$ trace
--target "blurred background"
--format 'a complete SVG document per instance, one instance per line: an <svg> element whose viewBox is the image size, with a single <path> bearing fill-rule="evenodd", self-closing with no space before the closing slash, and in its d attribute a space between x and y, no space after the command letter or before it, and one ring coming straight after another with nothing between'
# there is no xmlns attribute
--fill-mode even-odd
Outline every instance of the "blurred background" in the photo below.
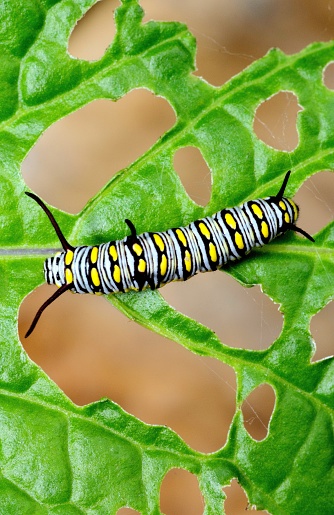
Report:
<svg viewBox="0 0 334 515"><path fill-rule="evenodd" d="M37 309L54 289L44 285L32 293L24 302L20 311L20 336L28 353L75 403L82 405L107 396L130 413L151 424L165 424L171 427L192 447L203 452L213 452L224 445L235 408L235 375L231 368L211 359L202 358L130 321L100 297L65 295L46 311L33 335L26 341L23 337ZM28 186L50 204L73 213L80 211L88 200L118 171L128 165L149 148L175 121L173 110L167 102L145 90L137 90L117 102L96 101L53 125L35 145L23 165L23 176ZM196 37L198 46L196 74L218 87L273 47L278 47L287 53L297 52L313 41L328 41L334 36L334 1L276 0L168 0L142 0L146 20L184 21ZM282 318L277 306L256 287L246 290L225 274L217 272L196 277L187 283L167 285L161 292L171 305L214 330L226 345L265 350L281 332ZM292 93L280 93L260 106L256 114L254 128L258 136L274 148L290 151L297 146L296 116L300 106ZM99 59L114 37L113 11L120 4L115 0L104 0L95 5L78 24L70 38L69 51L74 57L90 60ZM334 218L334 175L324 171L306 182L295 197L302 209L300 226L312 234ZM161 491L161 510L167 515L199 515L203 513L203 504L196 478L186 471L172 470L165 478ZM189 195L202 206L210 199L211 181L210 172L197 149L190 148L179 151L175 157L175 167ZM260 440L266 436L270 415L274 407L275 395L271 387L263 385L250 396L244 406L245 427L253 437ZM311 330L317 345L314 361L333 354L334 310L332 303L312 319ZM245 493L234 480L227 489L226 513L242 515L249 506ZM330 64L323 75L327 87L334 88L334 67ZM136 513L128 509L121 509L119 515Z"/></svg>

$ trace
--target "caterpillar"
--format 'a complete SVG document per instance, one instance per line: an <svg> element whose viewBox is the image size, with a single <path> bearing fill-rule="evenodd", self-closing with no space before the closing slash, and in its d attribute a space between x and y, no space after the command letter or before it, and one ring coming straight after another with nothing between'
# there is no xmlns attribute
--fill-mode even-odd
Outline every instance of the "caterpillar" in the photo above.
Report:
<svg viewBox="0 0 334 515"><path fill-rule="evenodd" d="M108 294L133 290L140 291L148 288L155 290L172 281L186 280L200 272L215 271L230 262L241 259L255 247L262 247L278 236L290 230L300 233L313 242L315 241L309 234L295 225L298 218L299 209L292 199L283 196L291 171L288 171L279 192L274 196L247 201L240 206L224 209L210 216L192 222L184 227L170 229L164 232L146 232L138 235L134 225L130 220L124 219L131 233L123 239L93 246L80 246L74 247L68 243L53 215L40 198L29 192L24 192L39 204L48 217L64 250L46 259L44 265L45 280L49 284L56 284L59 288L38 310L25 336L26 338L32 333L44 309L67 290L78 293Z"/></svg>

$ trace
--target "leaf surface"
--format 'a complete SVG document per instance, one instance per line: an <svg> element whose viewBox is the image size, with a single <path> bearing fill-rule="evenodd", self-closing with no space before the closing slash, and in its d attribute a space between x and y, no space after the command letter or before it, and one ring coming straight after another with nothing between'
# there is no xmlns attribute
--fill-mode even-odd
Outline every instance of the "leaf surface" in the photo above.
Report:
<svg viewBox="0 0 334 515"><path fill-rule="evenodd" d="M144 514L159 515L159 492L162 479L172 467L184 468L197 475L205 503L205 515L223 513L223 487L235 476L246 491L251 504L275 514L331 514L334 506L333 447L333 418L334 396L332 358L311 364L314 345L309 330L310 319L334 297L334 223L330 224L315 235L316 244L290 233L225 270L244 285L261 284L264 292L281 305L285 323L280 337L265 351L253 351L227 347L212 331L172 309L157 291L114 295L107 299L133 320L176 341L197 354L213 357L234 367L238 378L237 409L225 447L209 456L192 450L170 428L146 425L107 399L82 408L75 406L45 374L26 356L17 334L17 311L24 297L43 280L43 261L48 251L60 245L41 210L27 197L19 166L26 155L49 125L89 102L103 97L115 101L135 88L145 88L167 99L175 111L178 122L146 153L107 184L76 216L52 209L68 240L75 245L99 243L127 235L124 219L130 214L138 232L169 229L249 199L277 193L288 168L294 170L286 192L292 197L306 178L323 169L334 169L333 137L334 93L325 87L321 78L325 67L334 57L334 42L316 43L291 56L275 49L218 89L192 74L195 68L195 40L184 24L173 22L142 22L143 11L135 0L124 0L115 13L116 36L100 61L89 62L72 58L66 50L71 29L96 0L22 1L4 3L0 9L1 26L0 117L0 216L1 322L0 401L1 465L0 493L2 514L115 514L120 507L129 506ZM273 150L257 138L252 128L256 106L279 91L293 91L303 109L298 116L299 146L291 153ZM212 173L212 196L205 209L193 202L187 195L173 167L173 156L179 148L190 145L199 148ZM267 438L260 442L254 441L244 428L240 406L253 389L264 382L272 385L276 393L276 403Z"/></svg>

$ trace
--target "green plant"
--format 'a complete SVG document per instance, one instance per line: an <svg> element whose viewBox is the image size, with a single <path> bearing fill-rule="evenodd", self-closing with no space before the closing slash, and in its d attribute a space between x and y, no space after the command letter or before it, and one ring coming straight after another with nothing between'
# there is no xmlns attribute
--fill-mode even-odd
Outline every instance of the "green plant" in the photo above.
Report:
<svg viewBox="0 0 334 515"><path fill-rule="evenodd" d="M224 205L234 206L243 200L277 192L284 173L292 166L294 171L287 193L293 195L305 179L323 168L334 168L332 127L334 96L322 83L322 70L333 58L334 43L316 43L290 57L275 49L220 88L215 88L193 75L196 42L185 26L179 23L141 22L142 11L136 0L123 0L115 15L117 32L113 43L100 60L92 63L73 59L66 53L68 37L76 22L96 0L42 0L38 3L22 0L1 5L1 86L0 90L1 186L1 350L0 373L1 392L0 417L1 451L0 514L114 514L120 506L130 506L145 514L159 514L159 489L163 477L171 467L185 468L198 476L207 515L223 512L223 486L236 476L252 503L275 514L331 514L334 506L333 455L333 359L309 364L314 347L309 331L310 318L333 298L334 227L333 222L316 235L316 245L291 234L252 254L249 258L227 270L243 284L261 283L264 291L280 305L285 318L281 336L264 353L232 348L221 343L213 332L172 309L156 291L112 296L108 300L136 321L176 341L196 353L224 361L234 368L238 376L237 407L258 384L270 383L276 391L276 404L267 439L255 443L244 429L241 412L237 409L225 448L208 456L192 450L169 428L146 425L107 399L82 408L76 407L42 371L28 359L17 336L17 316L20 303L29 292L44 280L42 270L43 255L33 254L30 249L54 248L58 243L42 212L23 194L26 188L20 173L20 164L38 138L52 123L96 98L118 99L134 88L144 87L166 98L176 111L177 123L146 154L120 173L75 216L53 210L65 234L73 244L96 243L122 237L126 229L119 205L130 204L132 218L139 232L185 224L198 217L215 212ZM271 149L256 138L252 128L254 113L260 102L282 90L294 91L303 110L298 116L299 146L289 154ZM212 198L203 209L189 199L173 168L173 155L178 148L189 145L198 147L213 173Z"/></svg>

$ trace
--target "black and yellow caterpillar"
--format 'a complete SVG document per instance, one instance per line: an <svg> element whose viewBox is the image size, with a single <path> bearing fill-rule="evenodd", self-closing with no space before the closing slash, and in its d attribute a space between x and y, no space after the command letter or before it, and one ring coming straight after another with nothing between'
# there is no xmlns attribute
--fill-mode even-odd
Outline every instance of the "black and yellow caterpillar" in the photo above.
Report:
<svg viewBox="0 0 334 515"><path fill-rule="evenodd" d="M123 239L94 246L82 246L74 247L67 242L52 214L39 197L31 193L25 192L40 205L49 218L59 238L64 250L51 257L46 259L44 266L45 281L49 284L56 284L59 288L39 309L26 335L29 336L35 327L44 309L67 290L77 293L107 294L134 290L157 289L172 281L186 280L200 272L214 271L235 260L240 260L255 247L262 247L278 236L289 230L298 231L312 241L312 237L295 225L299 210L293 200L283 196L290 174L289 170L277 195L248 201L239 206L222 210L210 216L195 221L184 227L170 229L164 232L148 232L138 235L132 221L125 219L131 233Z"/></svg>

